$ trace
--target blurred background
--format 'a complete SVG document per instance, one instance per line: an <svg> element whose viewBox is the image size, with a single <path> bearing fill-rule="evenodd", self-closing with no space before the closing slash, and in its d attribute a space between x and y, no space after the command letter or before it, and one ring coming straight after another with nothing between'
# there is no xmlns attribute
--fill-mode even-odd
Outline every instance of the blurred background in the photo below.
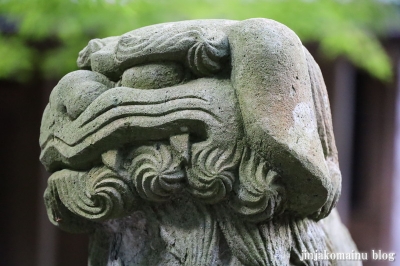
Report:
<svg viewBox="0 0 400 266"><path fill-rule="evenodd" d="M0 162L2 179L0 189L0 266L20 266L87 265L88 236L63 233L48 222L42 198L48 175L38 160L40 150L38 144L41 115L48 101L49 93L63 75L77 69L76 60L78 53L90 39L118 35L142 26L164 22L204 18L236 19L241 20L253 17L262 17L274 19L293 29L313 55L321 67L330 96L334 127L343 177L343 193L338 207L343 221L348 227L360 251L369 253L373 250L397 253L395 262L368 260L363 265L400 265L400 30L400 1L380 0L163 0L156 1L130 0L0 0Z"/></svg>

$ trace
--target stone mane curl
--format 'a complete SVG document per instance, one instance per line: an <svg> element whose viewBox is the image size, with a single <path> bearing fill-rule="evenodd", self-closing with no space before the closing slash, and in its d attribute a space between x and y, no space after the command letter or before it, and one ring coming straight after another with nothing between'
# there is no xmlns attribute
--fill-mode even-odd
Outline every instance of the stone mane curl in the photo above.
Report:
<svg viewBox="0 0 400 266"><path fill-rule="evenodd" d="M128 146L117 150L110 150L102 155L103 164L88 171L61 170L54 173L49 179L49 185L46 191L47 205L49 216L54 224L61 225L63 229L72 231L76 230L76 221L82 220L81 224L86 226L80 230L87 230L88 225L83 221L101 222L113 218L120 218L136 210L134 205L143 200L156 203L178 200L189 195L196 201L208 204L224 204L249 221L256 222L261 222L269 220L283 212L283 203L285 199L285 189L277 173L271 169L267 162L260 158L248 147L244 147L239 143L226 150L221 149L209 143L204 143L193 151L191 160L189 164L185 164L184 159L177 154L177 150L169 144L157 142L151 145L135 147ZM61 211L65 206L68 211ZM71 225L67 223L73 221Z"/></svg>

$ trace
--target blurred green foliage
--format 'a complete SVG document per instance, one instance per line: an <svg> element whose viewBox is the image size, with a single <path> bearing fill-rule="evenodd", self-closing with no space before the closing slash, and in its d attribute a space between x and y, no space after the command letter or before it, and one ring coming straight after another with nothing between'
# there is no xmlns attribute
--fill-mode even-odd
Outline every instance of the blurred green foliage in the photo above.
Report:
<svg viewBox="0 0 400 266"><path fill-rule="evenodd" d="M379 37L394 27L400 27L399 6L371 0L171 0L0 0L0 16L17 25L14 32L0 34L0 78L11 78L26 81L33 75L42 75L46 78L59 78L66 73L76 69L76 60L78 53L90 39L118 35L139 27L162 22L204 18L217 18L242 20L253 17L262 17L274 19L286 25L295 31L303 42L318 42L321 52L331 58L343 55L350 59L354 64L366 70L373 75L383 80L390 80L392 73L390 60L379 41Z"/></svg>

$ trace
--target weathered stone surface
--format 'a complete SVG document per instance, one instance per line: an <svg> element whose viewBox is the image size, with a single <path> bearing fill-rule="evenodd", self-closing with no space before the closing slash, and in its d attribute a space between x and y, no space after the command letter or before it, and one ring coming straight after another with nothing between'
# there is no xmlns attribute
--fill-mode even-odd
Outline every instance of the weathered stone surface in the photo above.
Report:
<svg viewBox="0 0 400 266"><path fill-rule="evenodd" d="M168 23L141 28L117 37L93 40L79 53L78 66L83 69L66 75L54 89L43 117L40 140L42 162L52 173L44 196L50 220L65 231L91 233L89 265L358 265L358 262L300 260L302 252L329 251L351 252L357 250L335 212L326 218L334 207L340 194L341 181L326 89L318 66L295 34L282 24L266 19L250 19L245 21L203 20Z"/></svg>

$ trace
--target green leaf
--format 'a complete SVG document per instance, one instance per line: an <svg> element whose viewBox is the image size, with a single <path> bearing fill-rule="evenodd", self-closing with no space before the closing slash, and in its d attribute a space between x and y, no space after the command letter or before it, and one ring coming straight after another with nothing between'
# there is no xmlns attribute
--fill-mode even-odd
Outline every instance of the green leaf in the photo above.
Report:
<svg viewBox="0 0 400 266"><path fill-rule="evenodd" d="M12 78L21 81L26 81L29 77L33 69L32 61L34 52L19 39L17 38L5 38L0 35L0 78Z"/></svg>

